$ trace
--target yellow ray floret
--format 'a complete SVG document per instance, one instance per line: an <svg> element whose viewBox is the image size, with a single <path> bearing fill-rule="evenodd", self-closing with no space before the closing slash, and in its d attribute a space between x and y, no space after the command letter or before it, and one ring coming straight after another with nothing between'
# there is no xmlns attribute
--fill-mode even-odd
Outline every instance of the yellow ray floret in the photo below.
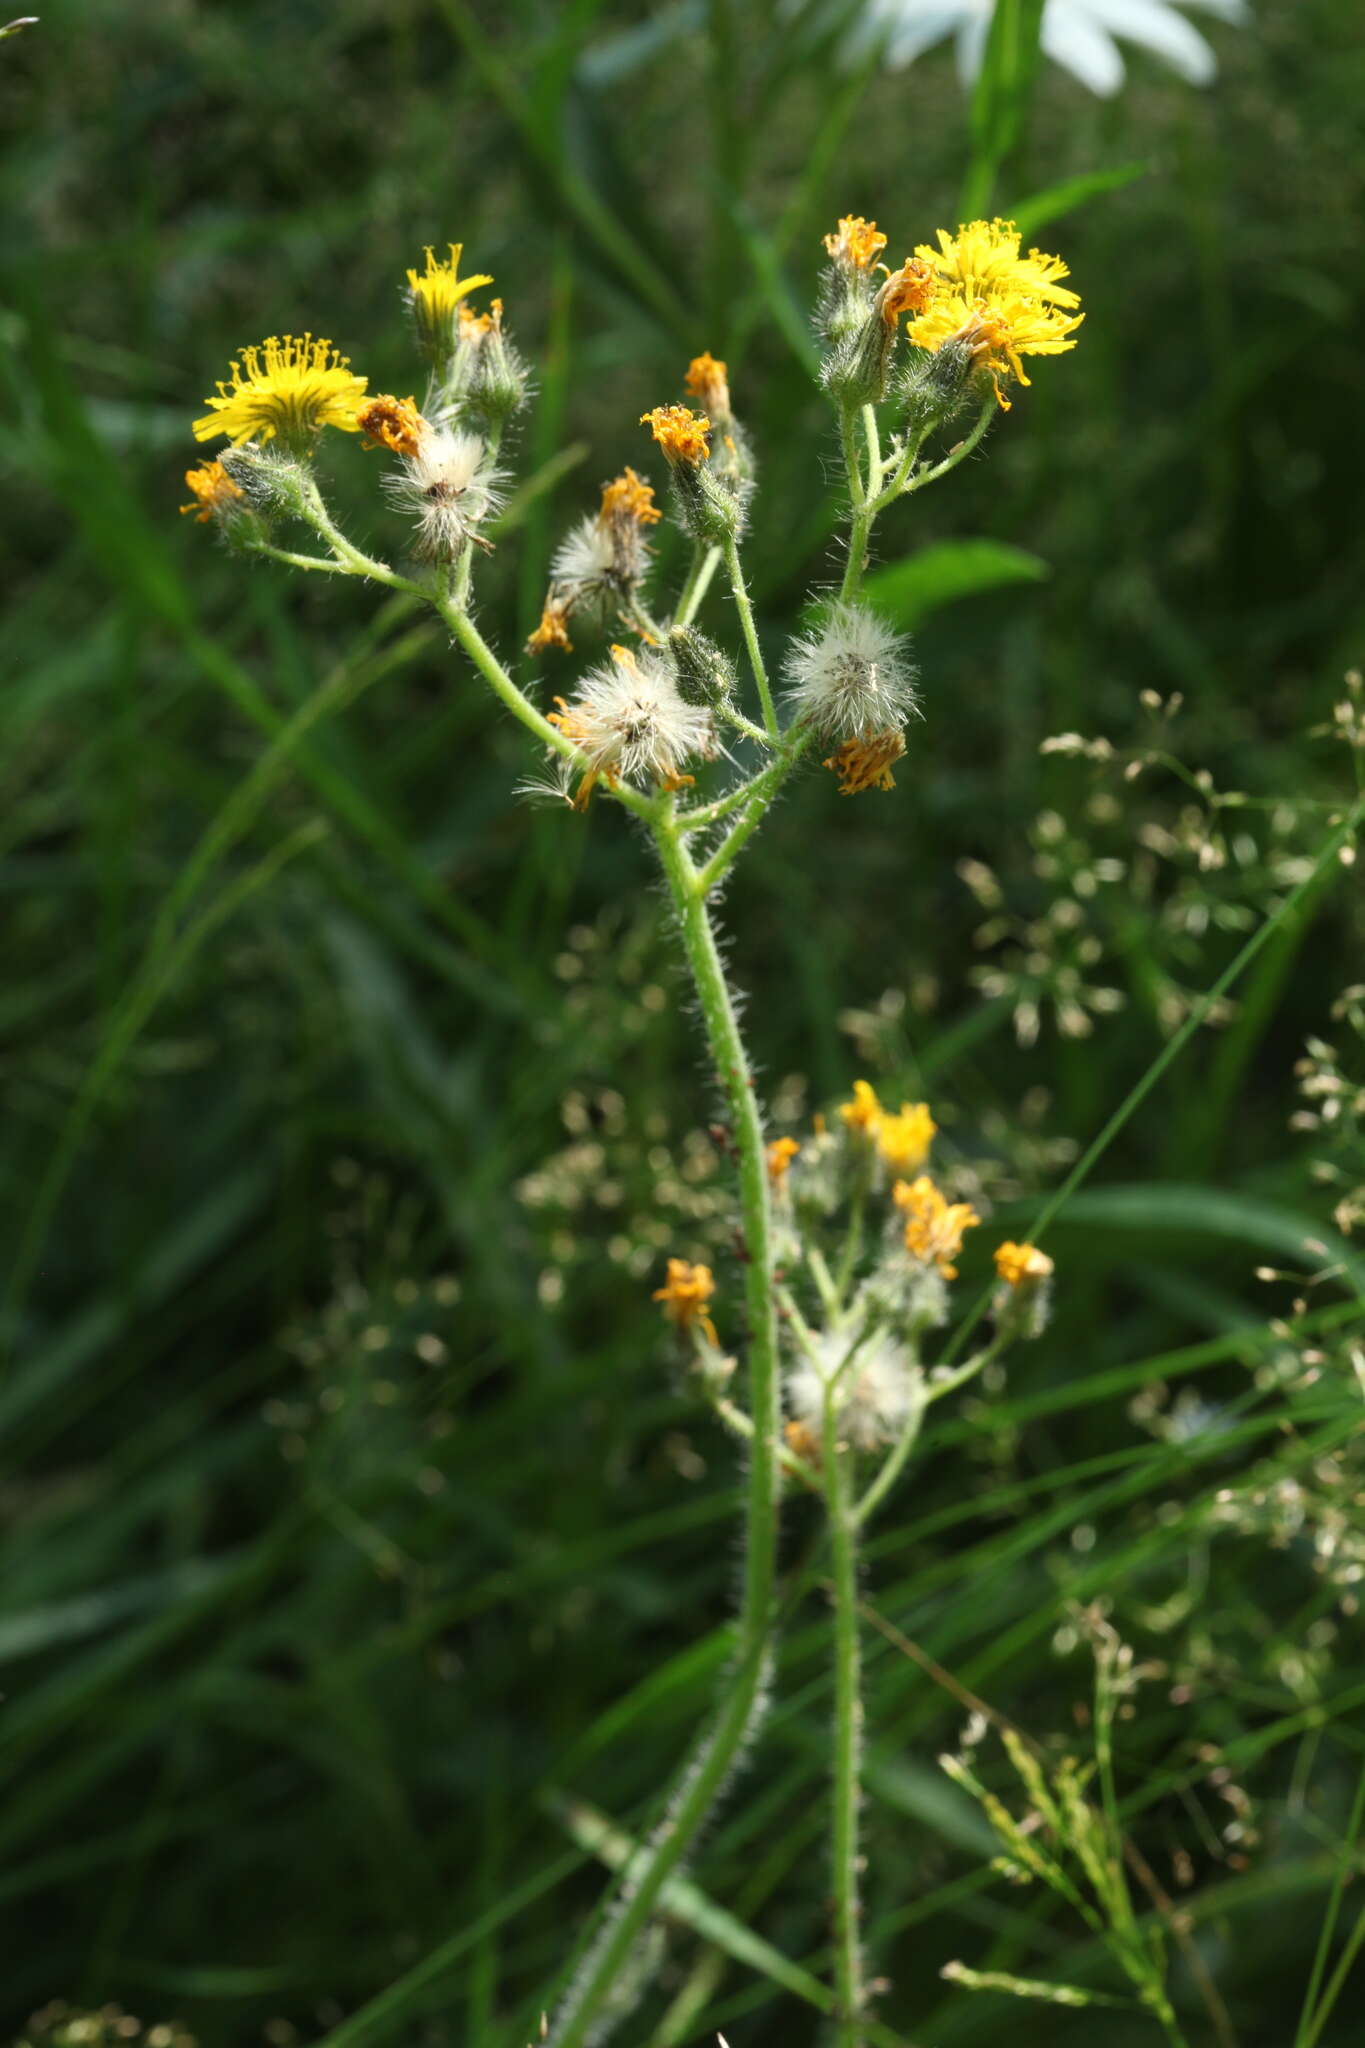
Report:
<svg viewBox="0 0 1365 2048"><path fill-rule="evenodd" d="M417 455L424 434L430 431L413 398L401 399L383 393L367 401L358 414L358 424L365 438L362 445L368 448L382 446L395 453L409 457Z"/></svg>
<svg viewBox="0 0 1365 2048"><path fill-rule="evenodd" d="M683 385L688 394L698 399L704 412L713 423L728 421L732 410L726 361L716 358L708 351L690 360Z"/></svg>
<svg viewBox="0 0 1365 2048"><path fill-rule="evenodd" d="M845 216L840 219L835 233L824 236L824 247L833 261L860 271L868 270L879 253L887 244L887 237L878 230L876 224L861 217Z"/></svg>
<svg viewBox="0 0 1365 2048"><path fill-rule="evenodd" d="M784 1180L793 1160L800 1152L800 1143L787 1135L770 1142L766 1148L766 1159L769 1176L774 1185Z"/></svg>
<svg viewBox="0 0 1365 2048"><path fill-rule="evenodd" d="M716 1289L711 1269L706 1264L693 1264L683 1259L670 1257L667 1262L666 1284L654 1292L653 1299L661 1303L665 1316L684 1333L696 1325L714 1346L718 1344L717 1332L706 1308Z"/></svg>
<svg viewBox="0 0 1365 2048"><path fill-rule="evenodd" d="M432 246L425 247L426 268L422 273L411 267L406 272L411 303L420 323L434 327L449 326L456 318L460 303L469 292L493 282L491 275L477 273L461 280L458 273L463 244L449 243L449 260L437 262ZM496 317L500 321L501 303L496 307Z"/></svg>
<svg viewBox="0 0 1365 2048"><path fill-rule="evenodd" d="M214 460L185 472L185 482L193 494L191 502L178 508L182 514L195 514L198 523L207 523L216 515L234 510L243 500L243 493L224 468L221 462Z"/></svg>
<svg viewBox="0 0 1365 2048"><path fill-rule="evenodd" d="M960 227L954 236L943 229L937 230L938 249L919 244L915 255L932 266L944 282L961 288L969 298L1009 292L1063 307L1075 308L1081 303L1077 294L1060 283L1070 272L1061 258L1033 249L1023 256L1020 236L1013 222L997 219L990 222L979 220Z"/></svg>
<svg viewBox="0 0 1365 2048"><path fill-rule="evenodd" d="M968 350L973 366L990 374L999 404L1009 410L1009 403L1001 389L1001 379L1013 377L1026 386L1030 383L1021 359L1025 355L1057 355L1075 347L1074 334L1085 315L1065 313L1058 308L1012 294L973 300L960 291L945 292L929 309L907 325L908 338L916 346L934 352L953 342Z"/></svg>
<svg viewBox="0 0 1365 2048"><path fill-rule="evenodd" d="M329 340L304 336L269 337L262 345L243 348L241 361L230 364L230 382L217 384L217 394L205 401L212 411L192 423L195 437L202 441L223 433L237 446L249 440L269 441L277 435L293 441L309 439L327 425L349 432L358 431L358 416L367 388L367 379L352 374L348 359L337 355Z"/></svg>
<svg viewBox="0 0 1365 2048"><path fill-rule="evenodd" d="M882 1160L892 1171L908 1174L921 1166L928 1155L930 1144L937 1131L937 1126L926 1103L903 1103L898 1114L884 1113L876 1131L877 1147Z"/></svg>
<svg viewBox="0 0 1365 2048"><path fill-rule="evenodd" d="M995 1249L994 1257L997 1273L1001 1281L1013 1289L1035 1285L1051 1276L1054 1270L1054 1261L1038 1248L1026 1242L1005 1241Z"/></svg>
<svg viewBox="0 0 1365 2048"><path fill-rule="evenodd" d="M907 1216L904 1233L905 1247L912 1257L936 1266L945 1279L957 1278L957 1269L952 1262L960 1251L965 1231L979 1224L980 1218L968 1203L949 1203L930 1177L922 1175L912 1182L898 1181L893 1190L893 1200Z"/></svg>
<svg viewBox="0 0 1365 2048"><path fill-rule="evenodd" d="M839 795L857 794L874 788L889 791L895 787L891 769L906 751L903 735L896 728L880 732L866 733L847 740L821 764L839 777Z"/></svg>
<svg viewBox="0 0 1365 2048"><path fill-rule="evenodd" d="M604 521L625 520L641 525L658 523L662 515L654 503L653 487L637 475L628 465L621 474L603 486L599 517Z"/></svg>
<svg viewBox="0 0 1365 2048"><path fill-rule="evenodd" d="M641 416L641 424L648 423L655 438L669 462L693 468L709 458L709 435L712 425L706 416L695 414L685 407L675 404L656 407Z"/></svg>
<svg viewBox="0 0 1365 2048"><path fill-rule="evenodd" d="M862 1078L854 1082L854 1091L851 1100L838 1106L838 1116L850 1130L868 1138L874 1138L885 1113L871 1084Z"/></svg>

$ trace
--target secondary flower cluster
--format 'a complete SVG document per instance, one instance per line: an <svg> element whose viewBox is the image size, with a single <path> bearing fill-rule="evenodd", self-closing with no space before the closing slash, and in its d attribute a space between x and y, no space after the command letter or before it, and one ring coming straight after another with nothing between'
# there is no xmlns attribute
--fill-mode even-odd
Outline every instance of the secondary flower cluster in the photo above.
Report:
<svg viewBox="0 0 1365 2048"><path fill-rule="evenodd" d="M548 717L572 750L555 785L581 810L598 786L634 797L688 788L698 767L724 755L723 725L787 750L791 765L817 741L843 795L890 789L918 698L907 643L856 594L866 533L855 521L844 594L821 605L818 624L789 643L783 666L788 726L780 727L735 553L755 487L754 455L734 407L726 362L705 351L687 364L679 399L655 406L641 417L668 466L675 516L695 544L693 577L698 594L722 558L736 587L764 711L762 731L737 709L735 664L692 621L697 599L660 625L650 607L651 533L661 518L653 484L628 466L602 486L598 507L579 518L554 551L541 618L527 644L530 654L572 653L579 630L616 632L617 642ZM422 400L376 392L326 338L283 336L243 349L192 426L197 440L226 439L224 453L187 471L188 511L242 546L306 567L374 573L374 566L340 537L321 499L310 462L323 429L352 433L394 459L383 489L411 525L410 560L428 567L426 589L467 603L472 552L492 549L489 531L506 498L498 455L505 426L528 396L529 375L504 327L502 300L476 311L473 297L494 281L486 273L461 274L461 244L406 271L406 302L428 376ZM1011 222L975 221L919 246L894 269L880 259L888 239L873 222L848 214L824 240L827 261L818 316L830 348L821 374L846 419L888 396L897 363L905 429L884 459L871 450L863 500L867 521L903 489L917 488L918 447L975 391L982 403L978 428L938 469L967 453L1011 382L1026 384L1025 357L1070 350L1081 316L1061 258L1024 247ZM332 556L307 558L273 545L275 522L298 517L323 537Z"/></svg>
<svg viewBox="0 0 1365 2048"><path fill-rule="evenodd" d="M1060 258L1033 249L1025 253L1013 222L977 220L951 233L939 229L936 246L922 244L894 271L875 260L887 241L873 223L849 215L825 242L831 265L824 286L823 325L832 348L822 374L833 394L849 403L877 402L887 396L899 315L909 315L904 334L920 355L907 370L903 392L923 428L948 418L975 377L988 379L1000 407L1010 409L1004 386L1012 380L1028 386L1024 356L1059 354L1075 346L1075 332L1082 322L1078 295L1061 282L1070 274Z"/></svg>
<svg viewBox="0 0 1365 2048"><path fill-rule="evenodd" d="M926 1337L948 1319L949 1290L967 1234L982 1222L970 1203L951 1199L925 1168L938 1125L923 1102L884 1106L870 1083L860 1078L831 1121L819 1116L808 1138L775 1138L767 1149L768 1173L788 1355L784 1381L788 1450L810 1465L819 1465L829 1419L841 1445L864 1453L892 1447L932 1397L935 1377L922 1358ZM724 1387L731 1371L711 1312L717 1287L711 1268L673 1256L654 1298L684 1339L708 1389ZM996 1247L993 1356L1014 1340L1039 1335L1047 1319L1053 1261L1034 1245L1007 1241ZM799 1298L803 1274L812 1284L820 1320L811 1321ZM826 1258L826 1239L842 1218L843 1248ZM881 1219L861 1252L868 1205ZM830 1277L843 1269L842 1288Z"/></svg>

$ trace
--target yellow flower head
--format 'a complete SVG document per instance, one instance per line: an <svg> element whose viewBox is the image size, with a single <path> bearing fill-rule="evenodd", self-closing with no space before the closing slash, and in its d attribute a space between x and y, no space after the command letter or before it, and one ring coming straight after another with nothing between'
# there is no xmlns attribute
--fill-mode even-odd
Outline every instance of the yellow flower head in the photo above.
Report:
<svg viewBox="0 0 1365 2048"><path fill-rule="evenodd" d="M622 474L603 487L599 519L607 524L620 520L633 521L639 525L658 523L662 515L654 503L653 487L637 475L628 465Z"/></svg>
<svg viewBox="0 0 1365 2048"><path fill-rule="evenodd" d="M358 414L358 425L365 438L361 445L369 448L382 446L397 454L410 457L417 454L422 435L429 427L412 398L401 399L388 395L379 395L367 401Z"/></svg>
<svg viewBox="0 0 1365 2048"><path fill-rule="evenodd" d="M668 1258L666 1284L655 1291L652 1298L661 1303L665 1317L684 1333L695 1326L702 1330L713 1346L718 1346L717 1331L705 1308L714 1293L715 1285L711 1270L706 1264L692 1264L680 1258Z"/></svg>
<svg viewBox="0 0 1365 2048"><path fill-rule="evenodd" d="M849 1130L865 1137L874 1138L885 1113L871 1084L860 1079L854 1082L852 1099L838 1106L838 1115Z"/></svg>
<svg viewBox="0 0 1365 2048"><path fill-rule="evenodd" d="M923 312L932 302L940 288L939 278L932 264L918 256L904 260L899 270L888 273L876 296L875 308L887 326L891 326L902 312L917 314Z"/></svg>
<svg viewBox="0 0 1365 2048"><path fill-rule="evenodd" d="M244 348L240 365L235 359L230 366L230 383L218 382L217 394L205 401L212 411L192 423L196 439L206 440L220 434L228 436L235 446L251 440L268 441L278 436L295 444L308 442L327 425L349 432L358 431L358 417L368 380L351 373L349 360L336 354L328 340L304 336L269 337L262 345Z"/></svg>
<svg viewBox="0 0 1365 2048"><path fill-rule="evenodd" d="M731 402L726 363L706 352L690 361L685 378L685 390L698 400L704 412L713 423L727 421L731 415Z"/></svg>
<svg viewBox="0 0 1365 2048"><path fill-rule="evenodd" d="M874 788L889 791L895 787L891 768L906 752L904 737L898 728L887 731L860 735L846 741L821 764L839 776L839 795L855 794Z"/></svg>
<svg viewBox="0 0 1365 2048"><path fill-rule="evenodd" d="M929 310L910 322L907 331L911 343L934 353L951 343L966 349L973 367L990 374L1000 406L1008 411L1010 405L1001 388L1001 379L1013 377L1027 387L1030 381L1020 359L1025 355L1057 355L1075 347L1074 334L1085 316L1066 314L1057 307L1015 294L978 300L952 290L936 300Z"/></svg>
<svg viewBox="0 0 1365 2048"><path fill-rule="evenodd" d="M937 1268L946 1280L957 1278L957 1270L953 1262L961 1248L965 1230L979 1224L980 1219L968 1203L949 1203L929 1176L921 1175L912 1182L898 1181L893 1190L894 1203L907 1215L903 1242L911 1256Z"/></svg>
<svg viewBox="0 0 1365 2048"><path fill-rule="evenodd" d="M1013 222L996 219L990 222L979 220L960 227L954 236L942 229L937 231L938 249L919 244L915 254L945 282L973 300L1000 295L1019 295L1070 309L1080 305L1079 295L1059 282L1070 274L1062 259L1035 249L1021 255L1021 239Z"/></svg>
<svg viewBox="0 0 1365 2048"><path fill-rule="evenodd" d="M770 1179L775 1185L784 1180L793 1159L801 1152L799 1142L792 1138L784 1136L769 1143L766 1149L767 1167Z"/></svg>
<svg viewBox="0 0 1365 2048"><path fill-rule="evenodd" d="M685 467L696 467L710 458L709 437L711 423L705 416L695 414L685 407L676 404L657 407L641 416L641 423L648 423L655 439L669 462Z"/></svg>
<svg viewBox="0 0 1365 2048"><path fill-rule="evenodd" d="M861 217L846 216L841 218L836 231L824 237L824 246L832 261L855 270L866 272L882 249L887 245L887 237L879 232L875 222L870 222Z"/></svg>
<svg viewBox="0 0 1365 2048"><path fill-rule="evenodd" d="M407 297L422 347L439 360L449 354L461 328L462 301L469 292L493 282L488 274L474 274L462 279L458 274L463 245L450 243L448 260L438 262L430 245L425 248L426 267L422 273L414 268L407 269ZM479 316L479 326L500 324L500 304L493 315Z"/></svg>
<svg viewBox="0 0 1365 2048"><path fill-rule="evenodd" d="M937 1126L926 1104L902 1103L899 1114L884 1113L876 1131L877 1148L883 1161L894 1172L909 1173L922 1165L928 1154Z"/></svg>
<svg viewBox="0 0 1365 2048"><path fill-rule="evenodd" d="M1054 1272L1054 1262L1050 1257L1031 1244L1006 1241L995 1249L994 1259L999 1279L1009 1287L1016 1290L1037 1284L1049 1278Z"/></svg>
<svg viewBox="0 0 1365 2048"><path fill-rule="evenodd" d="M525 644L528 652L536 652L552 647L568 652L574 651L567 631L569 614L568 607L552 595L545 602L539 623ZM553 723L561 723L566 713L550 714Z"/></svg>
<svg viewBox="0 0 1365 2048"><path fill-rule="evenodd" d="M224 468L220 461L214 460L185 472L185 482L192 493L192 501L178 508L182 514L195 514L198 523L208 523L214 516L229 512L242 503L243 493Z"/></svg>

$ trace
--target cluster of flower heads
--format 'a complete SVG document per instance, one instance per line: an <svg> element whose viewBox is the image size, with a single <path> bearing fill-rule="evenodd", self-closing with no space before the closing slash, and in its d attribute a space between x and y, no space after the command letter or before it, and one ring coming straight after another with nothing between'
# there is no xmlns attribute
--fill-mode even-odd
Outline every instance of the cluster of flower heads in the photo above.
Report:
<svg viewBox="0 0 1365 2048"><path fill-rule="evenodd" d="M948 1320L948 1292L967 1233L982 1221L969 1202L952 1200L925 1168L938 1127L926 1103L902 1102L898 1110L883 1105L871 1083L860 1079L831 1122L817 1116L811 1136L771 1140L767 1157L779 1275L786 1290L813 1253L818 1266L823 1229L844 1210L882 1207L865 1269L852 1277L846 1303L819 1326L810 1326L792 1303L786 1317L789 1364L784 1380L788 1447L796 1457L818 1465L828 1416L833 1415L839 1443L864 1452L892 1446L916 1416L932 1385L921 1356L925 1336ZM727 1382L734 1362L724 1355L712 1311L717 1287L711 1266L670 1256L664 1281L654 1295L712 1388ZM1039 1335L1047 1319L1053 1261L1035 1245L1005 1241L995 1251L996 1286L992 1306L998 1344Z"/></svg>
<svg viewBox="0 0 1365 2048"><path fill-rule="evenodd" d="M907 315L906 337L918 353L905 372L904 396L925 425L948 418L974 380L987 378L1001 407L1010 408L1004 387L1011 380L1028 386L1024 356L1060 354L1075 346L1075 332L1082 322L1078 295L1063 283L1069 272L1060 258L1033 249L1025 253L1013 222L1001 220L969 222L953 234L939 229L936 247L923 243L895 271L877 260L887 241L873 223L848 215L825 243L829 259L821 318L832 349L823 369L828 388L849 402L875 402L887 397L899 317Z"/></svg>
<svg viewBox="0 0 1365 2048"><path fill-rule="evenodd" d="M188 512L246 544L265 539L277 513L322 514L307 462L322 429L350 432L396 459L384 489L414 526L414 559L446 568L491 545L487 530L505 500L497 453L504 426L528 396L528 372L504 329L501 299L478 312L472 298L494 281L486 273L461 274L462 245L450 243L448 256L408 269L405 298L429 374L423 400L375 392L326 338L283 336L243 350L192 427L197 439L226 438L224 454L187 471ZM887 398L901 339L906 461L931 429L948 421L972 391L1007 408L1006 384L1028 382L1023 358L1071 349L1081 317L1061 259L1023 246L1012 223L976 221L918 247L894 269L879 259L888 239L873 222L849 214L823 242L828 258L819 315L828 344L822 379L844 410ZM555 785L581 809L597 786L678 790L693 780L688 768L721 754L717 719L734 718L735 667L716 644L692 626L656 627L645 603L652 529L661 519L653 485L629 466L602 486L599 507L576 522L554 553L543 611L527 650L574 652L570 629L615 627L622 638L550 717L578 756ZM861 601L827 603L819 626L791 643L784 665L792 730L829 743L824 761L845 796L890 787L918 699L906 642ZM655 406L641 417L668 465L676 519L704 551L732 550L744 529L756 471L747 435L734 410L726 362L706 351L687 364L680 400Z"/></svg>
<svg viewBox="0 0 1365 2048"><path fill-rule="evenodd" d="M487 274L460 275L461 246L453 243L445 260L428 247L424 269L407 270L406 302L429 373L424 400L369 392L369 383L326 338L283 336L243 349L192 428L197 440L228 439L224 454L185 473L192 501L182 508L204 522L218 520L231 538L251 538L276 510L297 510L306 481L300 471L324 428L359 434L366 448L382 448L398 458L399 468L385 483L392 502L415 522L413 553L418 560L448 564L470 546L491 546L482 530L503 504L502 478L493 453L495 434L524 401L529 384L526 369L504 331L502 301L474 312L468 295L493 282Z"/></svg>

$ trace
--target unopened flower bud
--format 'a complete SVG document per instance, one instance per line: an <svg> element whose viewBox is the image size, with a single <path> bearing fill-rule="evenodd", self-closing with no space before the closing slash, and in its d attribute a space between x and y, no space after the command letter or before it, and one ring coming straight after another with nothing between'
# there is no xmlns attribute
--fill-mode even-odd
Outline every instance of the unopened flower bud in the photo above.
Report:
<svg viewBox="0 0 1365 2048"><path fill-rule="evenodd" d="M998 1331L1008 1339L1031 1340L1041 1335L1049 1319L1054 1261L1032 1244L1007 1241L996 1248L994 1259L1000 1283L991 1303Z"/></svg>
<svg viewBox="0 0 1365 2048"><path fill-rule="evenodd" d="M731 701L737 689L737 674L731 658L708 636L691 627L675 626L668 632L667 649L673 661L679 695L689 705L714 709Z"/></svg>

